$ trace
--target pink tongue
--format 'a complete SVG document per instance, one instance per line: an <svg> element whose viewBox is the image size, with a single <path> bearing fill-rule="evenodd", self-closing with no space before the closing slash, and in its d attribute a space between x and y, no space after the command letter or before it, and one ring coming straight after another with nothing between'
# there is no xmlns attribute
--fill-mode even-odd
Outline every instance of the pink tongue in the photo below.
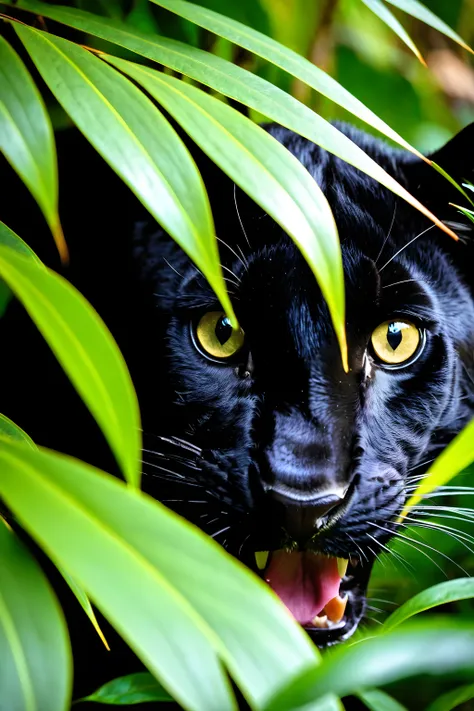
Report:
<svg viewBox="0 0 474 711"><path fill-rule="evenodd" d="M338 595L341 579L338 571L336 558L332 558L308 552L287 552L280 550L272 553L270 563L265 572L265 579L300 624L307 625L321 612L329 601Z"/></svg>

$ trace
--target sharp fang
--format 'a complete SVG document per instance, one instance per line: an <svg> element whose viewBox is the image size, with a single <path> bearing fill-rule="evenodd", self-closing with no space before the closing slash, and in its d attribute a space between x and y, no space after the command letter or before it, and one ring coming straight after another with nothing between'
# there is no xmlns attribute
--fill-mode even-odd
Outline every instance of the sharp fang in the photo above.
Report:
<svg viewBox="0 0 474 711"><path fill-rule="evenodd" d="M347 559L337 558L337 562L338 572L341 578L343 578L346 574L349 561Z"/></svg>
<svg viewBox="0 0 474 711"><path fill-rule="evenodd" d="M269 551L257 551L259 552L255 552L255 558L257 566L259 570L264 570L267 564L268 559L269 555Z"/></svg>
<svg viewBox="0 0 474 711"><path fill-rule="evenodd" d="M316 628L327 628L328 626L328 622L327 617L328 616L325 615L321 616L317 616L313 619L311 624Z"/></svg>
<svg viewBox="0 0 474 711"><path fill-rule="evenodd" d="M341 621L344 615L348 599L348 594L343 599L338 595L327 603L324 610L331 623L337 623Z"/></svg>

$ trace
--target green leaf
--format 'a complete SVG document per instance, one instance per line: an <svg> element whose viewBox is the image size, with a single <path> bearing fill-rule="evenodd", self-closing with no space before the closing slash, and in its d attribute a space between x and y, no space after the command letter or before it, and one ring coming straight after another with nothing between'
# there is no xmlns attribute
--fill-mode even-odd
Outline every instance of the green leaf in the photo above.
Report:
<svg viewBox="0 0 474 711"><path fill-rule="evenodd" d="M110 648L104 635L99 625L90 601L85 591L70 574L60 567L57 568L74 595L93 626L102 642L107 650L110 651Z"/></svg>
<svg viewBox="0 0 474 711"><path fill-rule="evenodd" d="M420 155L417 151L361 102L353 96L331 77L308 60L269 37L248 26L201 6L180 0L151 0L157 4L220 36L224 37L239 46L243 47L286 71L387 136L407 149Z"/></svg>
<svg viewBox="0 0 474 711"><path fill-rule="evenodd" d="M21 7L119 45L170 68L246 105L314 142L366 173L421 211L445 231L449 231L437 218L408 193L400 184L360 148L334 126L287 93L270 83L237 65L202 50L168 38L132 30L123 23L102 18L74 9L47 4L33 0L20 0Z"/></svg>
<svg viewBox="0 0 474 711"><path fill-rule="evenodd" d="M1 691L0 708L10 711L67 711L70 707L72 676L72 662L68 633L61 609L40 567L4 520L0 518L0 686Z"/></svg>
<svg viewBox="0 0 474 711"><path fill-rule="evenodd" d="M206 277L232 321L236 321L222 275L210 207L200 175L188 151L168 122L151 101L128 80L82 47L61 38L18 24L15 29L45 81L62 106L90 142L128 185L150 212L189 255Z"/></svg>
<svg viewBox="0 0 474 711"><path fill-rule="evenodd" d="M450 711L456 708L460 705L474 699L474 684L460 687L450 691L439 697L426 708L425 711Z"/></svg>
<svg viewBox="0 0 474 711"><path fill-rule="evenodd" d="M128 481L134 485L139 485L139 465L141 449L140 422L137 399L127 367L115 342L101 319L81 294L63 278L8 248L0 246L0 275L22 303L45 338L74 385L102 429Z"/></svg>
<svg viewBox="0 0 474 711"><path fill-rule="evenodd" d="M41 262L37 256L23 240L2 222L0 220L0 245L4 245L13 249L26 256L32 257L39 266ZM5 283L5 282L0 279L0 317L4 315L6 309L12 298L12 292Z"/></svg>
<svg viewBox="0 0 474 711"><path fill-rule="evenodd" d="M154 500L85 464L58 454L31 451L6 441L0 449L0 492L25 527L53 558L66 566L85 588L93 601L118 629L151 671L175 697L182 688L190 691L191 682L199 684L203 694L211 690L215 697L206 709L220 711L228 707L218 696L219 685L211 676L215 673L203 640L197 633L200 628L222 657L252 706L256 708L286 680L319 660L317 650L267 585L223 551L221 547L200 531Z"/></svg>
<svg viewBox="0 0 474 711"><path fill-rule="evenodd" d="M472 54L473 50L464 41L461 37L436 15L425 6L416 0L386 0L387 2L442 33L450 38Z"/></svg>
<svg viewBox="0 0 474 711"><path fill-rule="evenodd" d="M344 280L337 230L332 213L326 198L317 184L300 162L269 134L231 107L182 81L146 67L106 55L108 61L128 74L156 98L211 159L225 172L289 233L304 255L317 279L331 314L343 357L344 366L347 370L347 347L345 339Z"/></svg>
<svg viewBox="0 0 474 711"><path fill-rule="evenodd" d="M113 705L130 705L154 701L172 701L172 697L167 693L151 674L144 672L127 675L113 680L101 687L92 694L80 700Z"/></svg>
<svg viewBox="0 0 474 711"><path fill-rule="evenodd" d="M0 36L0 149L32 194L42 211L51 230L62 259L67 260L68 253L61 227L58 212L58 186L55 144L51 123L39 91L21 59L5 39Z"/></svg>
<svg viewBox="0 0 474 711"><path fill-rule="evenodd" d="M405 707L392 697L380 689L371 689L366 691L357 693L357 695L366 706L372 711L407 711L406 707Z"/></svg>
<svg viewBox="0 0 474 711"><path fill-rule="evenodd" d="M400 516L400 520L406 516L410 509L414 507L425 495L430 493L440 486L445 484L474 461L474 419L464 429L450 444L435 461L413 494L407 502Z"/></svg>
<svg viewBox="0 0 474 711"><path fill-rule="evenodd" d="M471 221L474 222L474 211L461 206L454 203L449 203L453 206L457 208L460 212L462 214L466 217Z"/></svg>
<svg viewBox="0 0 474 711"><path fill-rule="evenodd" d="M213 649L217 644L212 632L162 572L137 549L126 529L141 530L141 522L133 514L133 502L142 500L139 493L110 476L100 475L84 464L54 453L35 452L5 439L0 444L0 493L22 524L60 567L71 572L140 658L184 707L193 711L236 711L229 685ZM103 501L105 508L113 507L125 530L125 535L95 512L85 497L76 491L72 479L80 479L97 492L101 489L100 480L106 481L106 488L119 493L118 500ZM150 545L160 548L165 542L157 536L149 541Z"/></svg>
<svg viewBox="0 0 474 711"><path fill-rule="evenodd" d="M437 676L447 673L474 671L474 622L466 620L456 621L436 617L435 621L431 619L384 634L380 634L345 647L339 647L324 657L324 661L316 668L306 671L279 692L266 707L264 711L296 711L312 701L330 692L342 696L359 692L363 689L390 683L397 680L423 674Z"/></svg>
<svg viewBox="0 0 474 711"><path fill-rule="evenodd" d="M25 431L23 430L11 420L3 414L0 414L0 435L8 437L17 441L26 444L33 449L37 449L33 441Z"/></svg>
<svg viewBox="0 0 474 711"><path fill-rule="evenodd" d="M456 601L465 599L474 598L474 578L458 578L460 579L451 580L440 583L422 591L413 597L392 613L386 620L384 624L384 630L389 630L394 628L407 619L419 613L437 606Z"/></svg>
<svg viewBox="0 0 474 711"><path fill-rule="evenodd" d="M474 205L474 201L472 197L467 193L465 191L462 186L458 184L456 180L449 175L442 167L435 162L431 160L432 167L444 177L447 181L451 183L455 189L459 191L468 202Z"/></svg>
<svg viewBox="0 0 474 711"><path fill-rule="evenodd" d="M397 35L409 48L412 51L422 64L426 66L426 63L417 47L409 35L399 21L381 0L363 0L361 1L388 26L394 31Z"/></svg>

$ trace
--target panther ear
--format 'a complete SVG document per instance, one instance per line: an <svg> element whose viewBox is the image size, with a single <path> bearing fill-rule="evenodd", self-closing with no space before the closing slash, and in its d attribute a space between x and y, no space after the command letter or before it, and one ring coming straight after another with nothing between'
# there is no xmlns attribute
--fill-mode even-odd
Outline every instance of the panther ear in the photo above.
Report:
<svg viewBox="0 0 474 711"><path fill-rule="evenodd" d="M459 212L448 203L455 203L467 207L471 207L456 188L449 183L439 172L424 162L410 157L402 168L408 190L439 217L444 220L451 221L457 221L461 224L466 224ZM461 131L441 148L427 157L439 166L460 185L467 182L474 182L474 122ZM467 189L469 195L474 201L474 194ZM470 226L474 227L471 221Z"/></svg>

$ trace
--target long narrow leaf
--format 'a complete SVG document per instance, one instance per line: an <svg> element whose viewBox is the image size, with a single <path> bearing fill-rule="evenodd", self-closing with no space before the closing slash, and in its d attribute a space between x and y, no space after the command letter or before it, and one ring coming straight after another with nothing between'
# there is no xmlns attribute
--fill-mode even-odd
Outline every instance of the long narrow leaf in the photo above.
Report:
<svg viewBox="0 0 474 711"><path fill-rule="evenodd" d="M317 279L330 311L341 350L344 365L347 370L347 347L345 337L344 284L342 262L336 225L327 200L318 185L298 160L271 136L240 113L217 99L186 83L152 69L107 55L106 59L138 81L153 97L157 99L193 139L224 171L289 233L304 255Z"/></svg>
<svg viewBox="0 0 474 711"><path fill-rule="evenodd" d="M202 50L165 37L143 33L117 21L98 17L76 9L57 6L31 0L21 0L21 7L119 45L181 73L260 112L271 119L302 135L366 173L424 213L442 229L447 229L392 177L360 148L334 126L287 93L270 83L237 65Z"/></svg>
<svg viewBox="0 0 474 711"><path fill-rule="evenodd" d="M222 274L209 203L200 175L187 149L162 114L131 82L81 47L69 41L19 24L16 28L18 34L50 89L86 137L130 187L151 213L188 254L202 271L215 291L224 309L236 324L236 320L226 289Z"/></svg>
<svg viewBox="0 0 474 711"><path fill-rule="evenodd" d="M228 683L212 648L215 643L214 635L185 599L164 575L143 556L128 536L96 514L84 498L76 494L71 479L81 479L95 490L100 477L80 463L53 453L36 452L4 439L0 444L0 493L22 524L60 566L70 571L149 668L184 708L199 711L228 711L235 709ZM139 499L132 489L105 475L103 479L110 480L111 488L119 490L121 495L116 513L134 528L140 524L126 504ZM149 541L154 547L163 543L158 537Z"/></svg>
<svg viewBox="0 0 474 711"><path fill-rule="evenodd" d="M405 517L411 508L412 508L427 494L450 481L453 477L467 467L470 463L474 461L474 419L454 440L441 454L435 461L428 473L422 480L412 496L408 500L400 517L401 519Z"/></svg>
<svg viewBox="0 0 474 711"><path fill-rule="evenodd" d="M389 630L396 627L407 619L422 612L437 606L460 600L474 598L474 578L462 578L443 582L422 591L413 597L392 613L384 623L384 630Z"/></svg>
<svg viewBox="0 0 474 711"><path fill-rule="evenodd" d="M426 66L426 64L419 50L407 32L398 20L386 6L382 0L363 0L361 1L388 26L395 32L398 36L409 48L413 52L420 62Z"/></svg>
<svg viewBox="0 0 474 711"><path fill-rule="evenodd" d="M0 220L0 244L11 248L23 255L32 258L40 266L41 262L37 256L23 240L14 232L2 222ZM6 309L12 298L12 292L2 279L0 279L0 318L5 313Z"/></svg>
<svg viewBox="0 0 474 711"><path fill-rule="evenodd" d="M17 254L9 247L0 247L0 276L24 305L103 431L127 479L134 485L139 484L139 465L141 448L140 423L137 399L128 370L117 346L110 333L98 315L80 293L65 280L53 272L37 265L31 258Z"/></svg>
<svg viewBox="0 0 474 711"><path fill-rule="evenodd" d="M372 687L421 674L439 675L460 672L474 671L474 623L465 620L459 621L437 618L436 622L430 619L386 634L380 634L347 647L341 647L325 657L323 662L315 669L307 671L284 689L266 706L265 711L297 711L312 701L330 692L345 696Z"/></svg>
<svg viewBox="0 0 474 711"><path fill-rule="evenodd" d="M196 675L200 669L202 685L212 689L214 684L206 669L206 655L199 661L199 648L188 636L197 632L190 615L189 628L177 624L177 613L160 602L169 595L188 602L213 631L211 638L240 686L255 708L259 708L264 699L300 671L318 663L317 651L271 590L206 535L149 497L126 486L121 482L71 458L47 452L34 453L11 443L0 446L0 493L25 526L53 557L63 562L80 581L95 602L141 655L151 672L164 682L162 664L177 664L175 682L188 685L189 675L196 684ZM218 708L218 700L209 709Z"/></svg>
<svg viewBox="0 0 474 711"><path fill-rule="evenodd" d="M0 435L8 437L19 442L22 442L33 449L37 449L33 441L25 431L23 430L11 420L3 414L0 414Z"/></svg>
<svg viewBox="0 0 474 711"><path fill-rule="evenodd" d="M29 552L6 523L0 516L0 710L5 711L68 711L70 707L72 672L72 660L67 628L59 605L43 573Z"/></svg>
<svg viewBox="0 0 474 711"><path fill-rule="evenodd" d="M465 703L474 699L474 684L471 684L456 688L439 697L426 708L425 711L450 711Z"/></svg>
<svg viewBox="0 0 474 711"><path fill-rule="evenodd" d="M469 52L473 52L470 46L466 44L462 38L455 32L443 21L424 5L416 0L385 0L389 3L410 15L420 20L424 23L432 27L453 40Z"/></svg>
<svg viewBox="0 0 474 711"><path fill-rule="evenodd" d="M41 96L34 82L19 56L4 38L0 36L0 149L26 185L39 205L52 232L62 259L67 260L68 253L61 227L58 212L58 187L56 153L52 127Z"/></svg>
<svg viewBox="0 0 474 711"><path fill-rule="evenodd" d="M182 0L151 0L160 6L244 48L265 59L291 74L314 89L404 147L420 155L417 151L361 102L348 92L335 80L308 60L269 37L240 22L201 6Z"/></svg>

